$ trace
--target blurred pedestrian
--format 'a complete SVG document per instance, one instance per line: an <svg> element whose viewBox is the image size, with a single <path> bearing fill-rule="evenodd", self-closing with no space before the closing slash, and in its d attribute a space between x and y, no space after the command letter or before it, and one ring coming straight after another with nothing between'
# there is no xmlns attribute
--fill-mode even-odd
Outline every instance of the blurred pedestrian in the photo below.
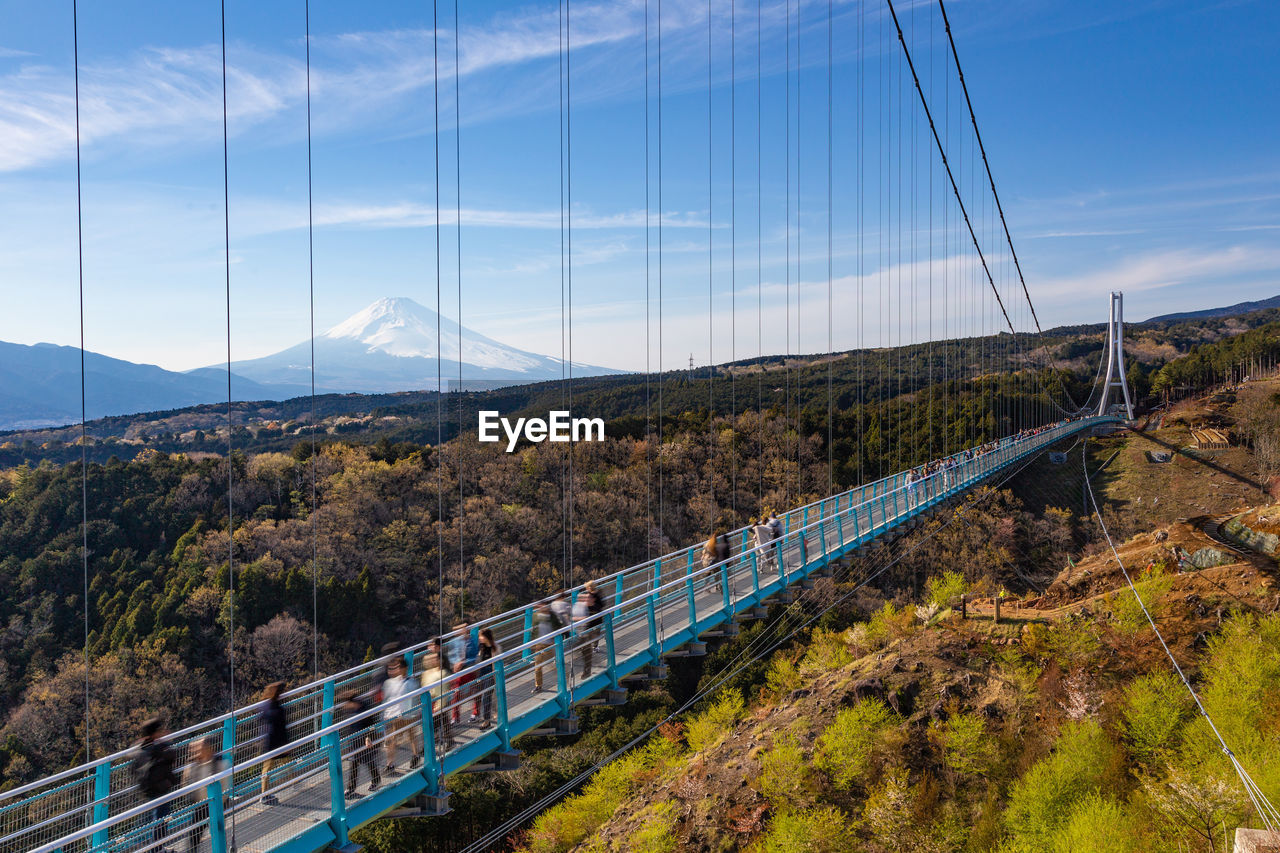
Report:
<svg viewBox="0 0 1280 853"><path fill-rule="evenodd" d="M593 580L588 580L579 594L573 606L572 615L577 630L579 654L583 669L582 678L590 677L592 669L595 644L599 637L599 623L598 614L604 609L603 600Z"/></svg>
<svg viewBox="0 0 1280 853"><path fill-rule="evenodd" d="M500 649L491 629L487 627L479 631L479 649L477 661L486 664L477 670L477 689L480 695L481 713L479 728L487 729L492 725L493 705L493 694L495 687L495 682L492 663L488 663L495 655L499 654Z"/></svg>
<svg viewBox="0 0 1280 853"><path fill-rule="evenodd" d="M370 780L369 793L377 792L381 784L381 776L378 765L376 715L372 715L354 720L340 731L340 752L344 750L350 756L347 772L346 798L356 798L360 768L365 767ZM367 698L361 696L354 691L348 691L338 698L339 708L344 718L352 718L374 707Z"/></svg>
<svg viewBox="0 0 1280 853"><path fill-rule="evenodd" d="M435 728L435 740L438 747L445 751L453 748L454 744L449 714L446 705L450 668L437 641L434 652L429 651L424 660L424 668L421 683L428 688L431 699L432 715Z"/></svg>
<svg viewBox="0 0 1280 853"><path fill-rule="evenodd" d="M464 621L455 625L446 647L453 672L457 674L452 684L454 692L451 720L455 724L460 722L461 707L467 698L473 698L473 704L469 722L474 723L479 719L479 703L474 698L474 672L463 672L475 663L479 648L478 640L472 635L468 622Z"/></svg>
<svg viewBox="0 0 1280 853"><path fill-rule="evenodd" d="M286 746L289 742L286 711L279 699L285 688L284 681L277 681L267 686L264 692L265 706L259 714L259 723L264 753ZM263 805L274 805L278 803L277 797L270 792L270 775L272 771L286 763L289 759L285 753L262 761L260 785Z"/></svg>
<svg viewBox="0 0 1280 853"><path fill-rule="evenodd" d="M135 781L145 800L153 800L166 795L175 790L180 781L176 769L176 756L167 739L168 733L162 718L157 716L146 721L141 728L141 739L135 746L132 757L132 762ZM160 845L159 851L168 851L163 845L167 829L167 819L172 809L172 802L167 800L156 804L152 811L152 842Z"/></svg>
<svg viewBox="0 0 1280 853"><path fill-rule="evenodd" d="M208 736L195 743L193 760L184 769L182 780L183 787L190 785L215 775L224 769L224 763L218 754L218 742L214 736ZM217 793L220 797L220 789L213 785L207 785L190 794L192 808L190 818L191 822L187 835L188 848L191 853L196 853L203 839L209 819L211 798Z"/></svg>
<svg viewBox="0 0 1280 853"><path fill-rule="evenodd" d="M535 667L534 671L535 691L540 693L544 688L544 666L551 661L554 654L554 641L552 636L559 627L548 603L544 601L535 606L533 614L532 636L535 652Z"/></svg>
<svg viewBox="0 0 1280 853"><path fill-rule="evenodd" d="M383 712L387 732L386 741L387 762L385 769L388 774L396 771L396 750L400 743L407 740L411 751L410 770L415 769L421 764L422 756L421 728L414 724L414 712L417 701L411 694L419 688L418 682L408 671L408 663L405 656L394 658L389 662L389 676L383 687L384 704L390 703Z"/></svg>

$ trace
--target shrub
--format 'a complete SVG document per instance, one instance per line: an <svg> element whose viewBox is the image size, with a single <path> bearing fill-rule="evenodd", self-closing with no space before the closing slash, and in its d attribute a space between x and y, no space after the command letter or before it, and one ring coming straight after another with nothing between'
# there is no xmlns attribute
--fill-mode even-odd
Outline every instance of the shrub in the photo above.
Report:
<svg viewBox="0 0 1280 853"><path fill-rule="evenodd" d="M880 648L895 640L909 635L914 630L914 608L906 607L897 610L891 602L886 601L881 609L875 612L866 624L865 641L870 649Z"/></svg>
<svg viewBox="0 0 1280 853"><path fill-rule="evenodd" d="M714 744L736 724L744 712L744 703L741 695L736 689L727 689L712 706L689 722L685 734L687 743L692 751L697 752Z"/></svg>
<svg viewBox="0 0 1280 853"><path fill-rule="evenodd" d="M905 773L900 770L887 772L881 786L871 793L865 804L863 817L866 826L875 837L883 839L895 838L909 821L911 809L910 792Z"/></svg>
<svg viewBox="0 0 1280 853"><path fill-rule="evenodd" d="M958 600L960 596L968 591L968 586L962 574L952 570L948 570L929 579L926 588L926 601L942 609L952 607Z"/></svg>
<svg viewBox="0 0 1280 853"><path fill-rule="evenodd" d="M801 850L807 853L842 853L855 848L856 841L849 817L836 808L828 806L810 809L782 812L773 818L763 839L756 849L764 853L796 853Z"/></svg>
<svg viewBox="0 0 1280 853"><path fill-rule="evenodd" d="M780 699L798 688L804 683L799 668L794 660L784 654L774 655L766 674L764 692L775 699Z"/></svg>
<svg viewBox="0 0 1280 853"><path fill-rule="evenodd" d="M786 811L797 807L806 801L811 787L809 764L803 751L794 738L788 734L778 738L770 749L760 756L760 771L756 781L757 788L779 811Z"/></svg>
<svg viewBox="0 0 1280 853"><path fill-rule="evenodd" d="M994 750L983 719L976 714L958 713L952 715L938 729L946 764L955 771L964 774L981 773L989 766L994 756Z"/></svg>
<svg viewBox="0 0 1280 853"><path fill-rule="evenodd" d="M854 660L849 648L844 632L829 631L819 628L814 631L805 654L799 666L800 673L804 675L819 674L841 668Z"/></svg>
<svg viewBox="0 0 1280 853"><path fill-rule="evenodd" d="M538 816L526 839L525 853L561 853L579 844L608 820L623 800L632 793L641 780L672 765L682 755L677 745L665 739L658 739L643 748L632 752L604 766L581 792Z"/></svg>
<svg viewBox="0 0 1280 853"><path fill-rule="evenodd" d="M1092 793L1080 799L1071 810L1064 823L1053 833L1051 850L1055 853L1078 853L1083 850L1092 853L1144 853L1149 848L1135 830L1133 822L1113 799Z"/></svg>
<svg viewBox="0 0 1280 853"><path fill-rule="evenodd" d="M1035 764L1015 783L1010 793L1005 819L1010 838L1010 849L1016 851L1044 851L1051 846L1053 835L1062 824L1075 803L1100 789L1113 753L1113 747L1098 723L1090 719L1065 727L1052 753Z"/></svg>
<svg viewBox="0 0 1280 853"><path fill-rule="evenodd" d="M639 853L676 853L678 848L677 841L673 833L676 821L676 808L671 802L659 802L649 808L642 825L634 831L628 840L627 849Z"/></svg>
<svg viewBox="0 0 1280 853"><path fill-rule="evenodd" d="M1188 697L1183 686L1175 676L1165 671L1159 670L1135 680L1126 688L1121 706L1121 725L1132 755L1140 762L1149 765L1173 747L1175 737L1182 723Z"/></svg>
<svg viewBox="0 0 1280 853"><path fill-rule="evenodd" d="M814 764L825 772L837 787L848 789L857 784L864 784L879 755L887 751L897 731L898 717L879 700L863 700L851 708L842 710L818 739Z"/></svg>
<svg viewBox="0 0 1280 853"><path fill-rule="evenodd" d="M1148 627L1149 623L1133 591L1126 587L1120 590L1108 599L1117 628L1127 633L1135 633ZM1134 585L1141 600L1154 617L1160 613L1162 600L1172 587L1172 578L1156 565L1144 572Z"/></svg>
<svg viewBox="0 0 1280 853"><path fill-rule="evenodd" d="M1225 622L1221 631L1209 640L1206 664L1200 669L1204 684L1200 692L1201 699L1222 735L1259 786L1273 800L1280 798L1280 703L1276 697L1280 695L1280 614L1267 616L1237 615ZM1202 717L1196 717L1186 726L1181 761L1187 769L1229 778L1235 773Z"/></svg>

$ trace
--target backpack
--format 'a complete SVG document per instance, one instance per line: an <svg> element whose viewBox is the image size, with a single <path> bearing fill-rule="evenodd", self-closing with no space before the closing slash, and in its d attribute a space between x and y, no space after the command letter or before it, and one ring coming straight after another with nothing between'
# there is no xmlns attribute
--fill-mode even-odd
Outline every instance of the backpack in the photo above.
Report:
<svg viewBox="0 0 1280 853"><path fill-rule="evenodd" d="M134 771L135 781L140 790L148 797L158 797L172 790L176 781L173 767L174 761L171 751L163 741L154 741L148 744L140 745L134 760Z"/></svg>

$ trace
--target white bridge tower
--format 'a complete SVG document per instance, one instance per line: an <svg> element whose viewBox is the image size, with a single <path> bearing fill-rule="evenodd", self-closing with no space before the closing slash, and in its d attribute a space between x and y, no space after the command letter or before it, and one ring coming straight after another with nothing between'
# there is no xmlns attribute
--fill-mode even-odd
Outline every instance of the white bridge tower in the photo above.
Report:
<svg viewBox="0 0 1280 853"><path fill-rule="evenodd" d="M1123 296L1121 292L1111 292L1110 297L1110 304L1106 347L1107 353L1107 369L1097 414L1101 416L1106 415L1110 406L1112 388L1118 386L1122 392L1126 417L1131 420L1134 416L1130 393L1127 383L1123 347Z"/></svg>

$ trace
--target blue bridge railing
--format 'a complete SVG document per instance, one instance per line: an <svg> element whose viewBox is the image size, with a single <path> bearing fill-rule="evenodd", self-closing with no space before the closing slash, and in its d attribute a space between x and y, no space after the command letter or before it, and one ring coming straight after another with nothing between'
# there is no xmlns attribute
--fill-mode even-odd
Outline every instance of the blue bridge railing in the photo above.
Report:
<svg viewBox="0 0 1280 853"><path fill-rule="evenodd" d="M784 513L782 537L753 548L749 528L732 531L730 557L704 569L697 544L594 581L611 605L591 619L535 637L535 603L477 622L469 630L492 629L502 651L490 660L423 684L405 697L345 717L338 697L374 692L390 659L403 656L415 676L430 675L427 641L287 692L291 744L268 753L261 749L255 704L184 729L169 737L181 765L191 761L197 743L213 737L229 767L150 803L136 789L130 751L123 751L0 794L0 853L110 853L184 847L192 841L209 851L312 851L347 845L349 832L419 795L439 794L444 778L490 757L498 768L514 759L513 738L570 724L575 704L600 694L614 701L625 695L620 682L877 537L1071 434L1117 419L1094 416L1061 423L950 457L930 475L917 480L903 472ZM380 786L354 785L353 765L373 763L380 768ZM471 720L471 711L492 708L493 725Z"/></svg>

